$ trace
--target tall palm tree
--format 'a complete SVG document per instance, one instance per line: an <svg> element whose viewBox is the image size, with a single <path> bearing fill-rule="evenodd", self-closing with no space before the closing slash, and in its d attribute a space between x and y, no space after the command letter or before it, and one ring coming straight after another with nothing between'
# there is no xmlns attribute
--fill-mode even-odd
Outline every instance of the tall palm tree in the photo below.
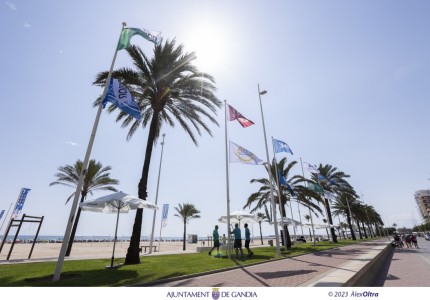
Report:
<svg viewBox="0 0 430 300"><path fill-rule="evenodd" d="M178 203L178 207L174 207L174 208L177 212L178 213L173 215L176 216L182 219L184 225L183 242L183 249L185 252L186 248L186 225L191 219L200 218L200 214L199 216L200 211L196 209L194 205L189 203L184 203L183 205L179 204Z"/></svg>
<svg viewBox="0 0 430 300"><path fill-rule="evenodd" d="M92 195L94 191L101 190L107 190L115 192L118 190L112 186L117 185L119 181L110 177L110 173L111 167L109 166L103 167L102 162L97 162L93 159L89 161L89 162L82 189L80 202L83 202L86 198L88 194ZM57 177L57 180L49 184L49 186L60 185L71 187L76 189L82 169L83 162L81 160L77 160L74 165L59 166L57 173L53 176ZM72 247L81 212L81 208L79 206L73 226L67 250L65 255L69 257ZM66 204L74 196L76 192L74 192L66 199Z"/></svg>
<svg viewBox="0 0 430 300"><path fill-rule="evenodd" d="M351 207L357 202L358 196L353 188L349 187L348 189L344 188L341 192L337 194L334 200L332 205L333 211L333 215L337 216L338 215L342 215L346 217L347 223L351 233L351 239L356 240L355 232L354 231L352 221L352 214L351 216L352 211Z"/></svg>
<svg viewBox="0 0 430 300"><path fill-rule="evenodd" d="M217 109L221 107L221 102L215 95L215 82L213 77L198 70L192 63L196 57L194 53L184 53L183 45L175 46L175 40L167 41L154 47L154 56L150 60L138 46L130 46L127 51L133 63L134 68L122 68L113 72L113 77L120 81L130 91L137 103L141 111L141 120L136 120L129 115L121 111L117 114L117 122L122 122L122 127L130 127L127 136L128 141L140 127L145 128L149 126L148 136L145 153L145 157L140 180L138 186L138 197L146 201L148 176L153 147L157 140L164 124L173 127L177 124L181 126L197 146L196 135L201 135L203 130L212 136L211 131L203 119L207 119L218 126L215 116ZM142 209L137 209L132 234L126 257L125 264L135 264L140 263L139 248L142 220ZM95 85L104 86L109 72L102 72L96 78ZM110 105L107 111L112 112L116 110L116 106ZM100 98L94 104L98 105Z"/></svg>
<svg viewBox="0 0 430 300"><path fill-rule="evenodd" d="M266 171L272 173L272 178L274 179L273 186L275 203L279 206L281 217L286 217L286 212L285 205L290 202L293 194L301 192L302 188L301 186L294 187L291 182L294 177L290 178L289 175L293 166L298 162L294 161L287 164L287 158L282 158L277 164L277 169L282 175L288 184L289 182L290 188L279 183L279 176L276 172L275 163L274 159L269 169L266 164ZM251 210L251 213L262 208L271 201L270 186L269 178L262 178L260 179L252 179L251 183L260 183L260 189L249 196L247 202L243 208L254 206ZM297 197L297 201L298 201L305 206L320 211L319 207L310 201L306 201L305 197ZM285 223L283 229L286 235L286 248L288 249L292 247L291 238L288 229L288 225ZM278 178L278 182L276 182L276 178Z"/></svg>
<svg viewBox="0 0 430 300"><path fill-rule="evenodd" d="M256 216L257 216L259 225L260 233L261 245L263 245L263 241L262 228L262 222L267 221L268 219L268 217L266 213L258 212Z"/></svg>
<svg viewBox="0 0 430 300"><path fill-rule="evenodd" d="M324 165L320 164L318 168L319 174L313 173L311 177L312 181L316 184L320 185L324 191L330 193L335 194L342 190L343 187L348 184L345 178L349 178L350 176L340 171L335 167L328 164ZM329 199L324 192L321 196L323 200L329 225L330 225L331 237L333 242L338 243L333 222L332 215L330 207Z"/></svg>

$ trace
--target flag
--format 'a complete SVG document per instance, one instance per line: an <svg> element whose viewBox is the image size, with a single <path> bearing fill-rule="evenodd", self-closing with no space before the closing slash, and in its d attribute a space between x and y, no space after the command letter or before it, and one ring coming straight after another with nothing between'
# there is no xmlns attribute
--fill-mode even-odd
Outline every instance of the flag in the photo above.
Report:
<svg viewBox="0 0 430 300"><path fill-rule="evenodd" d="M163 204L162 218L161 223L162 227L165 227L167 224L167 218L168 214L169 204Z"/></svg>
<svg viewBox="0 0 430 300"><path fill-rule="evenodd" d="M254 124L252 121L246 118L240 113L235 109L232 106L228 105L229 109L229 121L237 120L241 125L241 126L245 128L250 126Z"/></svg>
<svg viewBox="0 0 430 300"><path fill-rule="evenodd" d="M319 170L316 168L317 167L308 163L304 162L307 166L307 170L311 173L314 173L319 174Z"/></svg>
<svg viewBox="0 0 430 300"><path fill-rule="evenodd" d="M138 120L139 120L141 116L140 114L140 110L137 104L130 93L117 79L111 78L109 89L105 97L102 102L104 108L108 101L111 102L120 109Z"/></svg>
<svg viewBox="0 0 430 300"><path fill-rule="evenodd" d="M275 152L275 153L284 152L291 153L293 156L293 153L291 149L288 145L288 144L279 140L273 139L274 146Z"/></svg>
<svg viewBox="0 0 430 300"><path fill-rule="evenodd" d="M20 213L22 209L28 193L31 189L26 188L22 188L19 196L15 206L14 210L12 214L14 218L18 216Z"/></svg>
<svg viewBox="0 0 430 300"><path fill-rule="evenodd" d="M317 193L322 193L324 192L323 188L319 185L317 184L309 183L308 185L308 189Z"/></svg>
<svg viewBox="0 0 430 300"><path fill-rule="evenodd" d="M4 214L5 210L2 210L0 213L0 220L1 220Z"/></svg>
<svg viewBox="0 0 430 300"><path fill-rule="evenodd" d="M324 176L320 174L318 174L318 180L321 182L328 181L328 179Z"/></svg>
<svg viewBox="0 0 430 300"><path fill-rule="evenodd" d="M255 165L262 164L262 160L256 156L256 155L242 147L230 141L228 142L230 143L229 160L231 162L240 162L246 164L251 164Z"/></svg>
<svg viewBox="0 0 430 300"><path fill-rule="evenodd" d="M285 179L285 177L283 175L281 170L279 170L279 174L280 184L286 186L287 190L289 191L292 196L296 196L293 190L290 185L289 185Z"/></svg>
<svg viewBox="0 0 430 300"><path fill-rule="evenodd" d="M152 42L157 45L160 43L161 39L160 32L145 30L146 29L132 28L123 28L120 37L117 48L117 50L120 50L128 48L130 46L130 42L131 38L135 35L139 35L151 42Z"/></svg>

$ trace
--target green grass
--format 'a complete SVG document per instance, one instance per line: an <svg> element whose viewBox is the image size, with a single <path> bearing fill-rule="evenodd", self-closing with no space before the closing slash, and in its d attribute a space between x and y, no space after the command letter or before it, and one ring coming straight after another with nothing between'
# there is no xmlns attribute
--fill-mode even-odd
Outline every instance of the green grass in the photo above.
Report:
<svg viewBox="0 0 430 300"><path fill-rule="evenodd" d="M254 256L241 259L229 259L225 256L217 258L206 253L178 254L141 257L141 263L137 265L123 265L118 268L108 269L104 267L110 264L110 259L78 260L64 262L60 280L54 283L52 279L56 266L56 262L23 263L19 264L0 265L0 286L6 287L19 287L28 286L41 287L56 286L79 287L108 286L125 286L139 284L144 284L159 280L198 273L253 264L281 258L290 257L339 247L363 241L339 240L339 243L319 242L315 246L311 243L305 243L294 246L287 252L281 250L281 256L276 256L276 247L263 247L253 248ZM114 262L118 264L123 263L123 259L119 259Z"/></svg>

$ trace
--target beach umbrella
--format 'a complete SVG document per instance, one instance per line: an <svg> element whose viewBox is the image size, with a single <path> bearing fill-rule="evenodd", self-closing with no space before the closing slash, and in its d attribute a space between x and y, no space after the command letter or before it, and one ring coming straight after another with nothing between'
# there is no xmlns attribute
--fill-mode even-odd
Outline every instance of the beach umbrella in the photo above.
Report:
<svg viewBox="0 0 430 300"><path fill-rule="evenodd" d="M117 237L117 232L119 217L119 213L127 213L131 210L134 210L140 208L158 209L158 206L149 202L125 193L121 191L115 193L98 198L91 201L84 202L80 203L80 208L84 211L98 212L102 213L111 214L116 213L117 215L115 231L115 235L112 255L110 267L113 267L113 262L114 258L115 248Z"/></svg>
<svg viewBox="0 0 430 300"><path fill-rule="evenodd" d="M302 223L296 220L286 217L281 217L283 218L279 218L278 217L277 222L280 227L282 223L291 226L302 226ZM273 224L273 222L270 222L270 224Z"/></svg>
<svg viewBox="0 0 430 300"><path fill-rule="evenodd" d="M253 214L246 212L242 210L237 210L235 211L230 213L230 222L235 222L239 223L239 228L241 222L250 223L258 223L259 220L257 216ZM217 220L221 223L227 223L227 216L222 216Z"/></svg>

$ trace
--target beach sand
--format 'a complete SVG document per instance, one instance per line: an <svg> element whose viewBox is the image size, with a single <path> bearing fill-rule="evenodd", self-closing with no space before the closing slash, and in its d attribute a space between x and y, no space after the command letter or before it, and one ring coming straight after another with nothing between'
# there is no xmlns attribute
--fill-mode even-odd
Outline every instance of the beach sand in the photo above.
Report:
<svg viewBox="0 0 430 300"><path fill-rule="evenodd" d="M8 261L7 258L12 244L5 243L0 254L0 264L35 261L54 261L58 260L62 243L36 243L32 252L31 259L28 259L32 245L31 243L16 243L13 248ZM67 260L105 258L112 258L113 242L86 242L88 243L75 242L72 248L71 255L65 258ZM208 252L210 248L207 241L204 246L201 240L196 243L186 243L186 250L183 252L183 243L180 241L161 241L163 242L154 241L152 246L157 246L156 251L149 255L149 247L146 253L142 250L141 256L152 255L187 253L197 253L199 248L206 247L199 251ZM115 248L114 258L125 258L129 244L127 241L117 241ZM251 248L261 246L260 240L254 240L251 244ZM149 241L140 242L140 246L149 245ZM264 239L264 246L268 246L268 241Z"/></svg>

